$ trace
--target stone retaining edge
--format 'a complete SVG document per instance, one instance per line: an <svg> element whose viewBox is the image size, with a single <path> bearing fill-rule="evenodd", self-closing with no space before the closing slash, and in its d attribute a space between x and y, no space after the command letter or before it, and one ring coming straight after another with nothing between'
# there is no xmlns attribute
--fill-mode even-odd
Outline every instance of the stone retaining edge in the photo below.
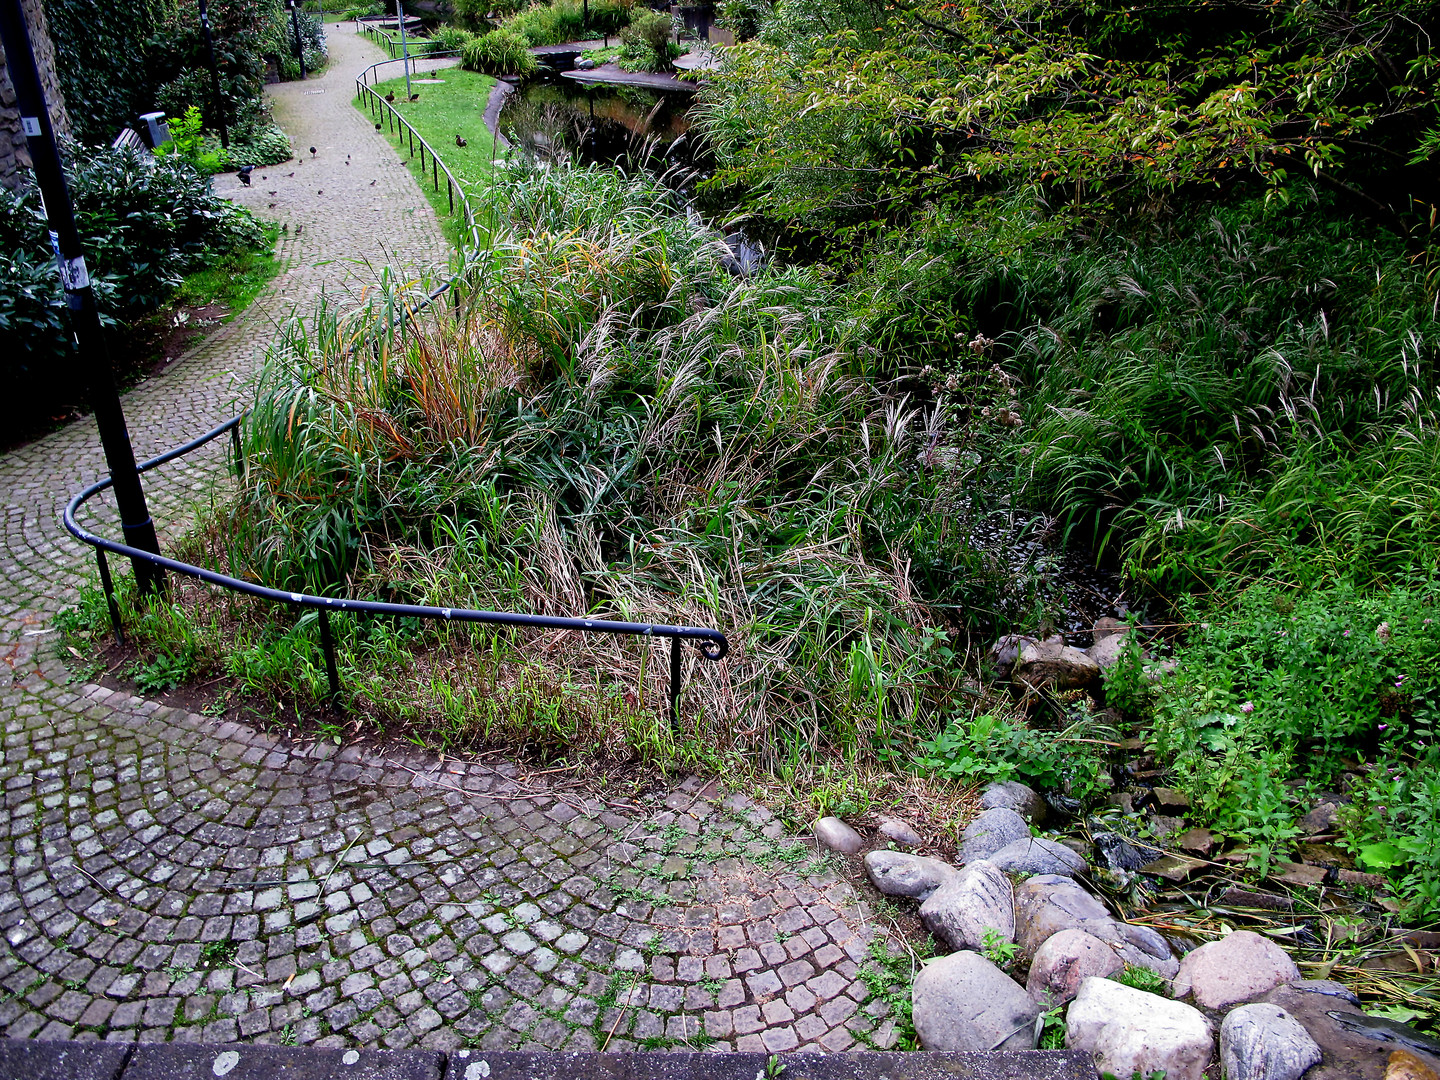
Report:
<svg viewBox="0 0 1440 1080"><path fill-rule="evenodd" d="M770 1055L751 1053L544 1053L462 1050L451 1052L319 1049L250 1044L208 1046L170 1043L138 1044L0 1039L0 1076L17 1080L208 1080L213 1076L238 1080L751 1080L765 1076ZM1086 1054L1067 1051L1020 1052L858 1052L829 1055L784 1054L783 1080L857 1080L882 1076L892 1080L1096 1080L1095 1068Z"/></svg>

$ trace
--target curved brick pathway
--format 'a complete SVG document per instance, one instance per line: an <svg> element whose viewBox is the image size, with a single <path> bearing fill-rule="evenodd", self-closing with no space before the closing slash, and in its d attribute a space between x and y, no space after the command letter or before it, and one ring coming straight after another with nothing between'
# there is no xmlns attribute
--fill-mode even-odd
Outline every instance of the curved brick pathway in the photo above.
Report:
<svg viewBox="0 0 1440 1080"><path fill-rule="evenodd" d="M321 1043L327 1045L523 1048L844 1049L893 1041L892 1025L855 976L875 930L866 907L829 864L748 799L688 784L632 807L526 786L515 769L323 744L299 745L92 686L71 686L46 624L85 569L57 520L62 501L102 467L93 424L86 420L0 459L0 657L0 706L5 738L0 781L0 1031L11 1037ZM291 225L280 251L290 269L245 313L124 401L140 455L170 447L226 418L273 327L292 307L367 279L359 259L421 267L445 258L443 236L407 169L350 103L352 76L379 52L343 28L331 27L331 68L321 79L274 89L275 112L306 160L261 172L248 192L224 177L221 190ZM187 501L207 497L224 465L217 451L150 480L151 507L162 526L183 522Z"/></svg>

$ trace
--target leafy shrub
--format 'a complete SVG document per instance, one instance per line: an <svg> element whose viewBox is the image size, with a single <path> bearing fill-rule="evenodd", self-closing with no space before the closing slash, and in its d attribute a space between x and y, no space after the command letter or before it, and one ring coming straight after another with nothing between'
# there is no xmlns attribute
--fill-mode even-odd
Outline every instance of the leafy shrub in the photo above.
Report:
<svg viewBox="0 0 1440 1080"><path fill-rule="evenodd" d="M435 48L440 51L459 51L475 37L472 33L459 27L447 26L439 29L434 36Z"/></svg>
<svg viewBox="0 0 1440 1080"><path fill-rule="evenodd" d="M462 47L462 66L469 70L492 75L522 75L532 73L538 65L524 39L507 30L499 29L473 39Z"/></svg>
<svg viewBox="0 0 1440 1080"><path fill-rule="evenodd" d="M732 31L737 41L746 41L758 36L763 22L770 12L772 5L764 0L721 0L717 6L718 24Z"/></svg>
<svg viewBox="0 0 1440 1080"><path fill-rule="evenodd" d="M1076 797L1088 797L1099 777L1100 762L1083 748L1085 744L1067 743L1062 737L1028 728L1021 720L1010 716L987 713L966 720L954 719L937 736L921 745L913 765L918 771L965 782L1002 781L1018 778L1040 788L1058 788L1065 784Z"/></svg>
<svg viewBox="0 0 1440 1080"><path fill-rule="evenodd" d="M366 17L377 16L384 14L386 10L385 6L377 0L373 0L373 2L354 5L342 10L341 19L351 21Z"/></svg>
<svg viewBox="0 0 1440 1080"><path fill-rule="evenodd" d="M1198 626L1176 654L1177 672L1158 689L1152 738L1157 752L1172 763L1202 819L1253 846L1262 863L1291 844L1299 834L1295 819L1307 808L1303 789L1291 790L1297 780L1322 789L1342 783L1357 761L1370 761L1346 824L1350 844L1370 868L1390 873L1405 895L1428 910L1440 900L1440 837L1427 822L1439 789L1432 786L1440 705L1440 580L1431 572L1417 572L1388 587L1367 591L1344 579L1299 590L1263 583L1251 586L1231 606L1207 609L1192 604L1187 614Z"/></svg>
<svg viewBox="0 0 1440 1080"><path fill-rule="evenodd" d="M78 150L67 175L101 317L108 324L135 318L166 303L186 272L199 267L212 253L262 242L260 227L246 210L213 194L208 180L177 153L147 162L140 151L103 149ZM0 296L0 361L9 384L18 388L22 399L49 392L66 380L55 375L72 350L43 213L33 187L0 196Z"/></svg>
<svg viewBox="0 0 1440 1080"><path fill-rule="evenodd" d="M173 155L185 160L203 174L208 175L221 171L226 166L222 153L211 150L206 147L202 129L202 120L199 108L192 105L183 116L170 121L168 125L171 141L157 148L157 155L162 157Z"/></svg>
<svg viewBox="0 0 1440 1080"><path fill-rule="evenodd" d="M278 164L289 159L293 153L290 139L279 126L269 123L254 125L246 125L236 131L231 132L231 146L225 153L226 166L230 169L237 169L246 165L263 166ZM207 140L212 150L219 144L216 138L209 136Z"/></svg>
<svg viewBox="0 0 1440 1080"><path fill-rule="evenodd" d="M622 42L620 65L627 70L638 71L665 71L671 69L673 58L679 54L679 46L672 41L675 25L671 15L658 12L648 12L635 16L621 34Z"/></svg>
<svg viewBox="0 0 1440 1080"><path fill-rule="evenodd" d="M530 46L557 44L579 40L599 34L617 34L630 22L630 5L622 0L591 0L588 6L589 22L585 21L585 0L551 0L551 2L527 7L505 20L504 28L524 38Z"/></svg>

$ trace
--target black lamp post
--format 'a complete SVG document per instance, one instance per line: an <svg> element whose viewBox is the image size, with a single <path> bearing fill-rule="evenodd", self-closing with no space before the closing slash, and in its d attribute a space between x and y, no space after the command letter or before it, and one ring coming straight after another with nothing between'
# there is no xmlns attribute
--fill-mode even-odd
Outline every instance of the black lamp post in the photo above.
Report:
<svg viewBox="0 0 1440 1080"><path fill-rule="evenodd" d="M299 61L300 77L302 81L306 78L306 70L303 52L303 44L301 39L298 18L298 6L295 0L287 0L292 18L292 26L295 39L296 54Z"/></svg>
<svg viewBox="0 0 1440 1080"><path fill-rule="evenodd" d="M111 368L64 172L20 0L0 0L0 33L24 133L43 201L74 337L81 375L85 379L113 485L126 544L159 555L157 536L149 514ZM163 591L163 570L137 558L132 560L136 579L143 595Z"/></svg>
<svg viewBox="0 0 1440 1080"><path fill-rule="evenodd" d="M213 102L219 127L222 147L228 149L229 145L228 128L218 74L218 70L206 0L198 0L200 21L207 52L209 69L211 77Z"/></svg>

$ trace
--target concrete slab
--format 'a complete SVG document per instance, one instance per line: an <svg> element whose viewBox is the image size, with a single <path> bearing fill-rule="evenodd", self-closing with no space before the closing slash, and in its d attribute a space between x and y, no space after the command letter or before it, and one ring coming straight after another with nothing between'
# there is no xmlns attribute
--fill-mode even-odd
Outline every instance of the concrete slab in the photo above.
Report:
<svg viewBox="0 0 1440 1080"><path fill-rule="evenodd" d="M586 84L626 85L661 91L693 93L699 88L696 83L681 80L670 74L642 72L628 72L613 63L608 63L587 71L574 70L563 72L563 77Z"/></svg>
<svg viewBox="0 0 1440 1080"><path fill-rule="evenodd" d="M0 1077L17 1080L119 1080L132 1048L128 1045L111 1043L85 1043L65 1041L22 1040L0 1039Z"/></svg>
<svg viewBox="0 0 1440 1080"><path fill-rule="evenodd" d="M451 1052L447 1080L752 1080L764 1074L770 1055L753 1053L535 1053L470 1051ZM980 1052L933 1053L867 1052L828 1054L790 1053L779 1056L785 1067L782 1080L1003 1080L1096 1080L1097 1074L1089 1056L1076 1051Z"/></svg>
<svg viewBox="0 0 1440 1080"><path fill-rule="evenodd" d="M323 1049L252 1044L208 1045L170 1044L142 1044L136 1048L123 1076L124 1080L210 1080L217 1077L232 1080L441 1080L444 1069L444 1056L438 1052Z"/></svg>

